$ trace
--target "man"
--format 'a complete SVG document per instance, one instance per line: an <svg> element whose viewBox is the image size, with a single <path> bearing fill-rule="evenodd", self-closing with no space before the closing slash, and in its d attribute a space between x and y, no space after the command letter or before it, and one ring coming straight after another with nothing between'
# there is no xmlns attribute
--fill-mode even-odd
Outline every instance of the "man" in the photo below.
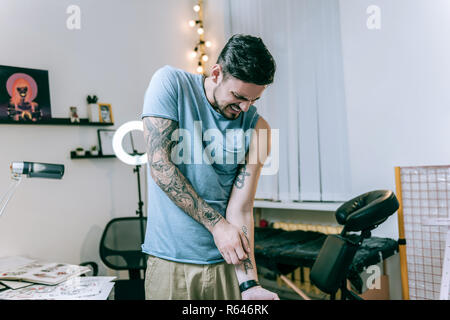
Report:
<svg viewBox="0 0 450 320"><path fill-rule="evenodd" d="M259 286L254 255L254 236L253 203L261 170L270 148L270 128L267 122L258 115L253 104L273 80L276 67L274 59L260 38L243 35L233 35L220 53L217 63L211 69L211 75L207 78L167 66L160 69L154 74L146 92L142 117L148 157L148 221L145 241L142 247L148 257L145 283L146 299L278 299L277 295ZM228 132L245 132L247 139L239 139L243 135L227 136Z"/></svg>

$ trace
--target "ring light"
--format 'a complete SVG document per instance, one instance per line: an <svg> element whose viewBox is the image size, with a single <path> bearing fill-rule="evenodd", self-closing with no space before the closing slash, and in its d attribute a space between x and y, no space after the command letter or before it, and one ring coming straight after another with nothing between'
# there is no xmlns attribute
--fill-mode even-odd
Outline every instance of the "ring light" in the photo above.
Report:
<svg viewBox="0 0 450 320"><path fill-rule="evenodd" d="M126 134L132 131L137 130L143 131L143 125L142 121L131 121L126 123L119 127L119 128L115 133L113 139L113 149L118 159L125 163L129 165L139 165L146 164L148 160L147 155L145 152L143 155L130 155L124 150L122 145L122 141Z"/></svg>

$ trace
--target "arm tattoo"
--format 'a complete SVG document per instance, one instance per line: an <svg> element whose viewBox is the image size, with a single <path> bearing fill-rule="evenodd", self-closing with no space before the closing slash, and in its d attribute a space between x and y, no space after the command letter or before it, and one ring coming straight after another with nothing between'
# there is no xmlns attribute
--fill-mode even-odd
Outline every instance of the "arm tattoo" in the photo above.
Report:
<svg viewBox="0 0 450 320"><path fill-rule="evenodd" d="M251 176L250 175L250 173L246 172L246 165L243 165L239 170L239 172L235 180L234 184L238 189L242 189L244 187L245 181L245 177Z"/></svg>
<svg viewBox="0 0 450 320"><path fill-rule="evenodd" d="M246 260L244 260L242 264L243 264L246 275L247 274L249 273L247 272L249 269L253 269L253 265L251 260L249 256ZM242 230L248 242L250 243L248 237L248 231L246 226L244 226L243 225Z"/></svg>
<svg viewBox="0 0 450 320"><path fill-rule="evenodd" d="M172 120L154 117L147 117L143 119L144 125L144 132L151 175L155 182L167 195L175 204L197 221L205 226L209 230L218 222L223 218L220 214L208 205L203 199L199 197L190 183L170 159L171 150L175 143L171 138L173 133L178 127L178 123Z"/></svg>

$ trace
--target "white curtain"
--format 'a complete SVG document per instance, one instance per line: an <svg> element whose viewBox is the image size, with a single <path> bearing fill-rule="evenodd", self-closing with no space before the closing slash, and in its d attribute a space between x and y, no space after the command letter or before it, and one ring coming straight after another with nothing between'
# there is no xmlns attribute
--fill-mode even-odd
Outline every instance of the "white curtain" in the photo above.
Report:
<svg viewBox="0 0 450 320"><path fill-rule="evenodd" d="M262 176L258 188L256 198L286 201L337 201L348 200L350 192L349 160L348 153L346 117L338 0L228 0L228 36L238 33L250 34L261 37L276 60L277 70L274 83L266 90L261 101L256 104L258 111L269 123L273 129L279 129L279 170L277 175Z"/></svg>

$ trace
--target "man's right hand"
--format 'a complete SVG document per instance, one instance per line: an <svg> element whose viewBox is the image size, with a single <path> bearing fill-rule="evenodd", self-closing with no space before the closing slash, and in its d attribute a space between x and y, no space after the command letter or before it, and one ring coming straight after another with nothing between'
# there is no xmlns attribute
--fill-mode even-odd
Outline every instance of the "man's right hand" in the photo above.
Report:
<svg viewBox="0 0 450 320"><path fill-rule="evenodd" d="M248 258L250 251L250 245L244 233L236 227L224 219L222 219L212 228L212 234L214 238L214 242L225 260L228 264L232 264L237 265L241 263Z"/></svg>

